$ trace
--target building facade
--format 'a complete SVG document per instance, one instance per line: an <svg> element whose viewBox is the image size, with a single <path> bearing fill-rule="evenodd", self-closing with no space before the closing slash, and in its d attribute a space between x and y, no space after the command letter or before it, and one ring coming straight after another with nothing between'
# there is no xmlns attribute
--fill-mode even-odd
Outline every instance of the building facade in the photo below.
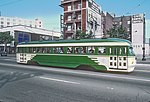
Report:
<svg viewBox="0 0 150 102"><path fill-rule="evenodd" d="M61 33L57 31L49 30L38 28L27 26L19 25L15 25L17 26L13 26L0 28L0 32L9 32L10 34L11 35L12 35L15 40L11 43L7 45L7 52L12 53L14 53L16 49L17 44L23 42L38 41L56 40L59 39L59 38L61 34ZM3 51L4 47L4 44L0 44L0 51Z"/></svg>
<svg viewBox="0 0 150 102"><path fill-rule="evenodd" d="M114 17L113 22L115 23L112 25L117 27L122 26L124 29L126 33L127 31L127 33L129 36L128 41L129 39L132 43L132 22L131 24L132 20L132 18L131 20L132 16L122 16L120 17Z"/></svg>
<svg viewBox="0 0 150 102"><path fill-rule="evenodd" d="M149 54L149 48L146 44L145 46L145 28L146 30L145 25L145 15L143 14L138 14L127 16L115 17L114 15L114 17L109 14L105 14L104 16L103 14L103 20L104 18L103 24L104 28L103 26L104 35L107 35L107 30L108 30L115 26L116 27L122 26L129 36L128 41L129 39L132 43L133 49L136 55L141 58L142 58L144 54L144 56Z"/></svg>
<svg viewBox="0 0 150 102"><path fill-rule="evenodd" d="M114 16L113 16L107 12L102 12L102 26L103 36L106 37L107 37L107 31L113 27L114 21Z"/></svg>
<svg viewBox="0 0 150 102"><path fill-rule="evenodd" d="M19 25L23 25L37 28L43 28L43 24L41 20L40 19L30 20L16 17L8 17L0 16L0 28L12 26Z"/></svg>
<svg viewBox="0 0 150 102"><path fill-rule="evenodd" d="M70 39L75 38L76 34L76 31L79 30L82 32L89 33L87 34L92 33L94 38L98 38L102 37L102 33L101 20L101 7L93 0L61 0L61 4L60 6L64 9L64 13L61 19L61 27L63 35L64 35L64 39Z"/></svg>

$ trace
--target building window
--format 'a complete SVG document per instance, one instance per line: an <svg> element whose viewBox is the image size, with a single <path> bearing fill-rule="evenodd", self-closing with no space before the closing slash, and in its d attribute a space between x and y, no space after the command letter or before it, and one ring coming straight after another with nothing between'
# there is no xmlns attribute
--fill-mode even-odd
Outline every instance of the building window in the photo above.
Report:
<svg viewBox="0 0 150 102"><path fill-rule="evenodd" d="M70 31L71 31L71 25L68 25L67 30Z"/></svg>
<svg viewBox="0 0 150 102"><path fill-rule="evenodd" d="M71 5L68 5L68 11L71 11Z"/></svg>
<svg viewBox="0 0 150 102"><path fill-rule="evenodd" d="M10 19L7 19L7 21L10 21Z"/></svg>
<svg viewBox="0 0 150 102"><path fill-rule="evenodd" d="M73 10L76 10L76 4L74 4L74 6Z"/></svg>
<svg viewBox="0 0 150 102"><path fill-rule="evenodd" d="M10 22L7 22L8 27L10 24Z"/></svg>
<svg viewBox="0 0 150 102"><path fill-rule="evenodd" d="M16 23L13 23L13 25L16 25Z"/></svg>
<svg viewBox="0 0 150 102"><path fill-rule="evenodd" d="M1 24L4 24L4 22L1 22Z"/></svg>
<svg viewBox="0 0 150 102"><path fill-rule="evenodd" d="M81 18L81 14L78 15L78 20L82 19Z"/></svg>
<svg viewBox="0 0 150 102"><path fill-rule="evenodd" d="M4 18L1 18L1 20L4 20Z"/></svg>
<svg viewBox="0 0 150 102"><path fill-rule="evenodd" d="M71 21L71 15L68 15L68 21Z"/></svg>
<svg viewBox="0 0 150 102"><path fill-rule="evenodd" d="M127 20L127 24L130 24L132 22L128 21Z"/></svg>
<svg viewBox="0 0 150 102"><path fill-rule="evenodd" d="M17 21L15 20L17 19L13 19L13 22Z"/></svg>
<svg viewBox="0 0 150 102"><path fill-rule="evenodd" d="M122 25L122 22L119 22L119 25Z"/></svg>
<svg viewBox="0 0 150 102"><path fill-rule="evenodd" d="M117 22L113 23L116 25L119 23Z"/></svg>
<svg viewBox="0 0 150 102"><path fill-rule="evenodd" d="M1 25L0 27L3 28L5 26Z"/></svg>
<svg viewBox="0 0 150 102"><path fill-rule="evenodd" d="M81 9L81 3L78 4L78 9Z"/></svg>

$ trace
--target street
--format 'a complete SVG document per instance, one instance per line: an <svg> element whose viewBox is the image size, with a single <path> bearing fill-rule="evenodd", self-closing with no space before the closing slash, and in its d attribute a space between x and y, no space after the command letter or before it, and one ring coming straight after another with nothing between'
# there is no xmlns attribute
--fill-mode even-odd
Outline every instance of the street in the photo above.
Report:
<svg viewBox="0 0 150 102"><path fill-rule="evenodd" d="M0 102L150 102L150 64L143 64L141 63L136 65L135 71L131 73L116 73L96 72L92 71L80 70L60 68L47 67L41 66L25 65L16 63L16 58L13 56L8 56L6 57L0 57Z"/></svg>

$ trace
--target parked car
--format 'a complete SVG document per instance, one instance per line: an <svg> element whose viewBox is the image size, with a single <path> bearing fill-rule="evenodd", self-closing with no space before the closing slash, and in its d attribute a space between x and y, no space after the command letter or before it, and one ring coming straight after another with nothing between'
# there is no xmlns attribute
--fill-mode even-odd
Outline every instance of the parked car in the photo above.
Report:
<svg viewBox="0 0 150 102"><path fill-rule="evenodd" d="M2 51L1 54L1 56L7 56L7 52L6 51Z"/></svg>

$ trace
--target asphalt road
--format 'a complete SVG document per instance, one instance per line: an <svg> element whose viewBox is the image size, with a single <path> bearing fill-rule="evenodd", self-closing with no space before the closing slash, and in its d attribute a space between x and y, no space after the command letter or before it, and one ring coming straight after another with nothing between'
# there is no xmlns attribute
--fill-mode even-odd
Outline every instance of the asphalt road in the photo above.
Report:
<svg viewBox="0 0 150 102"><path fill-rule="evenodd" d="M134 72L129 74L117 73L111 73L97 72L81 70L66 69L49 67L35 66L28 65L16 64L15 59L14 57L0 57L0 102L150 102L150 65L148 64L138 64Z"/></svg>

